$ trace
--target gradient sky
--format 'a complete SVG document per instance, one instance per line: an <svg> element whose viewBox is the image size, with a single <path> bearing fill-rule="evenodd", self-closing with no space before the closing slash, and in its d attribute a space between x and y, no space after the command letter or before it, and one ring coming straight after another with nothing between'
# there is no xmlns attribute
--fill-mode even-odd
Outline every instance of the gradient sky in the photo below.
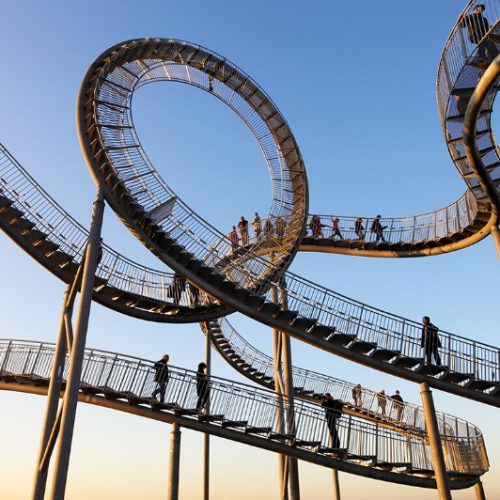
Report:
<svg viewBox="0 0 500 500"><path fill-rule="evenodd" d="M409 2L360 0L345 2L307 1L243 2L159 1L141 2L88 0L84 2L4 2L1 16L2 74L0 81L0 140L39 183L77 219L88 226L95 189L80 152L75 125L75 104L81 78L92 61L110 46L127 39L147 36L185 39L219 52L252 76L273 99L290 124L301 149L308 172L311 212L359 216L400 216L432 211L457 199L465 188L448 156L437 115L435 85L437 67L446 38L464 4L463 0ZM142 88L134 98L134 118L145 149L170 186L189 204L225 233L241 214L266 213L271 201L270 183L259 148L241 121L212 96L178 84L168 83ZM440 328L498 346L498 263L491 238L470 248L444 256L419 259L374 259L303 253L294 260L291 270L336 291L414 320L427 313ZM78 405L67 499L159 499L165 497L170 426L100 408ZM64 286L4 236L0 234L0 296L2 307L2 337L52 341L55 337ZM203 358L203 338L197 325L172 326L140 322L93 304L87 345L155 360L168 351L174 365L194 368ZM45 399L6 391L0 394L1 435L0 497L11 500L28 498ZM212 438L212 499L277 498L277 458L272 453ZM419 386L338 358L293 341L294 364L377 389L400 390L405 400L419 402ZM483 429L492 469L483 479L488 499L500 498L498 410L435 390L436 408L469 420ZM343 498L381 500L436 498L437 493L341 474ZM198 499L201 494L201 434L183 431L181 499ZM105 215L104 239L127 256L160 269L164 266L140 246L108 208ZM303 500L329 498L331 491L331 471L303 463L299 466ZM271 353L270 329L235 314L231 321L259 348ZM214 353L214 375L242 379ZM452 495L457 499L472 498L471 490Z"/></svg>

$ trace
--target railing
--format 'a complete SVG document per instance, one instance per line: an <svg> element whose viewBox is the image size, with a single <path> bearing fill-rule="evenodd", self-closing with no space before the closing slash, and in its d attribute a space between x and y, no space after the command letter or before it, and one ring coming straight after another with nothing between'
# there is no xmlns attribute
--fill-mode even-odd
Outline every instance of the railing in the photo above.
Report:
<svg viewBox="0 0 500 500"><path fill-rule="evenodd" d="M182 75L175 79L207 89L206 75L200 70L179 62L197 57L197 53L205 49L172 40L172 47L159 46L175 58L175 63L162 60L148 60L148 71L137 60L137 51L148 50L157 42L148 40L139 42L137 47L130 49L131 53L116 51L125 70L116 62L106 64L91 82L107 82L127 87L127 91L102 94L104 86L97 85L93 96L85 92L86 99L82 107L94 114L93 120L102 135L94 136L93 128L89 127L88 134L101 141L103 151L107 151L109 165L121 180L130 170L150 187L132 185L129 190L134 204L151 214L170 200L176 199L165 218L155 221L163 232L178 243L189 254L213 267L216 263L225 262L217 269L223 276L240 286L256 293L267 293L266 298L272 302L269 291L272 287L282 286L288 300L288 309L294 311L301 317L315 320L317 324L335 328L337 332L352 335L355 339L375 343L378 347L393 350L396 354L421 359L423 355L421 344L421 327L418 323L350 299L291 273L272 263L253 246L248 249L242 249L236 258L228 258L233 252L230 240L211 226L177 197L161 178L147 158L134 131L130 106L132 93L136 86L159 79L166 79L174 68ZM440 335L442 346L440 351L443 364L452 371L464 373L478 379L500 383L500 352L498 348L442 331ZM227 78L216 83L213 92L221 99L231 95L235 99L233 86L237 86L228 69ZM284 241L292 234L291 243L297 230L285 213L286 231ZM239 95L242 108L249 110L247 100L252 98ZM221 77L227 61L220 60L220 68L214 74ZM154 175L154 183L145 182ZM280 256L284 259L289 257L284 251ZM133 61L124 63L129 55ZM181 55L184 47L189 54ZM235 300L231 305L237 307Z"/></svg>
<svg viewBox="0 0 500 500"><path fill-rule="evenodd" d="M37 229L46 234L50 240L59 245L61 251L69 255L75 263L80 263L88 238L88 231L74 219L46 192L38 184L12 156L4 146L0 144L0 193L12 200L13 206L21 210L26 218L35 224ZM108 286L113 287L119 290L160 304L169 303L187 307L192 307L208 303L206 295L201 291L194 297L189 286L183 286L174 282L173 274L159 271L140 265L128 259L104 244L102 258L97 270L97 277L106 281Z"/></svg>
<svg viewBox="0 0 500 500"><path fill-rule="evenodd" d="M498 33L500 27L498 19L500 12L500 2L496 0L479 1L471 0L457 20L446 43L439 66L437 78L437 97L439 114L445 138L448 143L449 152L460 173L477 199L483 199L485 194L476 177L469 177L465 174L471 173L471 169L468 165L462 140L463 128L462 119L470 96L460 94L456 89L465 89L475 87L484 69L466 63L473 60L486 64L494 57L495 49L495 43L486 35L480 40L471 37L469 32L482 34L482 30L474 24L473 18L469 17L477 6L484 5L485 9L482 14L488 21L490 25L489 33ZM497 88L493 88L489 97L485 100L482 113L477 124L478 136L477 140L479 150L494 148L483 159L486 168L495 164L500 160L491 129L490 116ZM500 176L498 169L494 169L488 173L494 180L498 180Z"/></svg>
<svg viewBox="0 0 500 500"><path fill-rule="evenodd" d="M401 464L401 471L419 472L432 470L431 452L426 440L408 436L350 416L344 416L337 425L340 447L346 451L346 460L362 461L364 465L369 466L381 463ZM155 387L153 362L125 355L91 349L85 351L81 387L86 386L106 392L111 391L120 398L129 399L150 405L152 393ZM279 431L276 396L273 392L211 376L209 389L211 414L223 415L225 420L246 421L246 428L268 429L267 436ZM21 376L36 380L49 378L54 349L53 344L24 341L1 340L0 345L0 377ZM463 474L482 474L488 469L488 462L482 438L472 437L446 440L443 448L448 472ZM316 405L301 401L294 401L295 442L316 443L313 449L320 453L321 447L329 448L330 438L323 411ZM170 374L166 390L165 401L170 408L195 408L197 399L196 384L196 372L170 366ZM62 376L67 376L67 363Z"/></svg>
<svg viewBox="0 0 500 500"><path fill-rule="evenodd" d="M319 373L294 366L292 370L293 384L294 388L301 388L311 394L322 394L330 393L333 397L362 411L366 411L371 415L403 427L419 431L425 432L425 419L423 410L420 406L407 402L402 405L388 395L384 396L364 387L359 387L359 396L355 397L355 384L341 380ZM248 366L264 376L274 379L274 360L254 347L242 337L226 318L219 320L212 320L213 324L217 323L224 338L229 343L230 347ZM482 439L480 430L472 424L458 417L438 412L437 417L438 425L442 438L449 437L457 438L474 436Z"/></svg>

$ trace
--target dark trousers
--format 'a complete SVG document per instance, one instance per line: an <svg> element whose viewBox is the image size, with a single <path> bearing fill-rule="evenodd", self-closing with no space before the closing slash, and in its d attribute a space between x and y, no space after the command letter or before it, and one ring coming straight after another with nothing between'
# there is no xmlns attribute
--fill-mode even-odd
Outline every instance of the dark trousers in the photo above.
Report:
<svg viewBox="0 0 500 500"><path fill-rule="evenodd" d="M331 446L334 448L340 448L340 441L337 430L337 418L333 417L328 417L327 420L328 429L330 434L331 440Z"/></svg>
<svg viewBox="0 0 500 500"><path fill-rule="evenodd" d="M437 367L441 365L441 359L437 347L430 346L426 346L425 349L426 364L432 364L432 356L434 356L436 363Z"/></svg>
<svg viewBox="0 0 500 500"><path fill-rule="evenodd" d="M498 50L494 42L488 39L487 39L478 46L478 55L481 59L490 60L494 59L498 54Z"/></svg>
<svg viewBox="0 0 500 500"><path fill-rule="evenodd" d="M160 402L164 404L166 389L167 385L167 381L160 381L156 383L156 387L151 396L155 399L158 394L160 394Z"/></svg>
<svg viewBox="0 0 500 500"><path fill-rule="evenodd" d="M209 393L208 389L203 389L198 392L198 397L196 407L198 409L204 408L208 400L209 394Z"/></svg>

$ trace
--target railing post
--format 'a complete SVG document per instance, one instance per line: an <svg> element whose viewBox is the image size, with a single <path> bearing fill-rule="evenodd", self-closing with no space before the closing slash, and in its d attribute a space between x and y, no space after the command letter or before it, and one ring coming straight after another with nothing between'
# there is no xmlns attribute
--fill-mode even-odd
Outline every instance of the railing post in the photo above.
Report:
<svg viewBox="0 0 500 500"><path fill-rule="evenodd" d="M2 362L2 364L0 368L0 374L2 374L7 364L10 354L12 346L12 341L9 341L7 345L7 346L4 358Z"/></svg>

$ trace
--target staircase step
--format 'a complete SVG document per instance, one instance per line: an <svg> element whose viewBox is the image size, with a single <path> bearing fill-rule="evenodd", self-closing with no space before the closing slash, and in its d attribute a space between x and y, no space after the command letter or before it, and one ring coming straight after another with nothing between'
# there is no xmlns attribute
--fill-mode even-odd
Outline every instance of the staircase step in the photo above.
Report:
<svg viewBox="0 0 500 500"><path fill-rule="evenodd" d="M442 373L447 370L447 368L443 366L439 366L432 364L423 364L423 365L416 370L416 371L425 375L435 376Z"/></svg>
<svg viewBox="0 0 500 500"><path fill-rule="evenodd" d="M321 442L319 441L310 441L306 440L296 439L293 444L294 444L294 446L306 447L310 447L317 448L321 445Z"/></svg>
<svg viewBox="0 0 500 500"><path fill-rule="evenodd" d="M221 426L224 428L242 428L247 426L248 422L249 421L229 420L226 420L222 421Z"/></svg>
<svg viewBox="0 0 500 500"><path fill-rule="evenodd" d="M258 310L264 314L273 316L280 310L280 306L278 304L274 304L269 302L265 302Z"/></svg>
<svg viewBox="0 0 500 500"><path fill-rule="evenodd" d="M473 374L465 374L457 372L449 372L439 379L447 382L456 383L460 383L466 380L473 378Z"/></svg>
<svg viewBox="0 0 500 500"><path fill-rule="evenodd" d="M251 426L247 426L245 429L245 434L268 434L272 431L272 427L265 427Z"/></svg>
<svg viewBox="0 0 500 500"><path fill-rule="evenodd" d="M283 433L271 432L268 437L269 439L281 441L287 441L292 440L294 439L294 435L288 434Z"/></svg>
<svg viewBox="0 0 500 500"><path fill-rule="evenodd" d="M407 369L413 368L418 365L423 363L423 359L421 358L416 358L402 355L397 358L393 363L396 367L397 366L404 368L409 368Z"/></svg>
<svg viewBox="0 0 500 500"><path fill-rule="evenodd" d="M289 324L296 319L298 315L299 314L294 311L288 310L280 310L275 316L278 320L283 321Z"/></svg>
<svg viewBox="0 0 500 500"><path fill-rule="evenodd" d="M372 358L382 361L388 361L399 355L400 353L401 352L392 350L384 349L376 349L371 355Z"/></svg>
<svg viewBox="0 0 500 500"><path fill-rule="evenodd" d="M411 463L405 462L392 462L378 461L375 463L375 467L380 468L386 470L391 470L404 468L407 469L411 468Z"/></svg>
<svg viewBox="0 0 500 500"><path fill-rule="evenodd" d="M365 354L371 351L377 347L375 343L360 340L354 342L349 346L349 350L360 353Z"/></svg>
<svg viewBox="0 0 500 500"><path fill-rule="evenodd" d="M470 381L466 384L467 389L468 388L474 390L483 391L491 388L496 386L496 382L488 381L479 379L475 379Z"/></svg>
<svg viewBox="0 0 500 500"><path fill-rule="evenodd" d="M352 335L341 333L335 333L328 341L334 344L342 346L345 346L351 342L356 338Z"/></svg>
<svg viewBox="0 0 500 500"><path fill-rule="evenodd" d="M199 409L195 408L182 408L178 407L180 408L175 408L175 414L181 416L187 415L188 416L198 415L199 413Z"/></svg>
<svg viewBox="0 0 500 500"><path fill-rule="evenodd" d="M336 330L327 326L321 325L314 325L310 331L309 332L310 335L314 337L323 339L328 337L330 335Z"/></svg>
<svg viewBox="0 0 500 500"><path fill-rule="evenodd" d="M219 415L213 414L215 415L199 415L198 418L200 421L209 422L213 422L220 421L224 420L224 415Z"/></svg>

